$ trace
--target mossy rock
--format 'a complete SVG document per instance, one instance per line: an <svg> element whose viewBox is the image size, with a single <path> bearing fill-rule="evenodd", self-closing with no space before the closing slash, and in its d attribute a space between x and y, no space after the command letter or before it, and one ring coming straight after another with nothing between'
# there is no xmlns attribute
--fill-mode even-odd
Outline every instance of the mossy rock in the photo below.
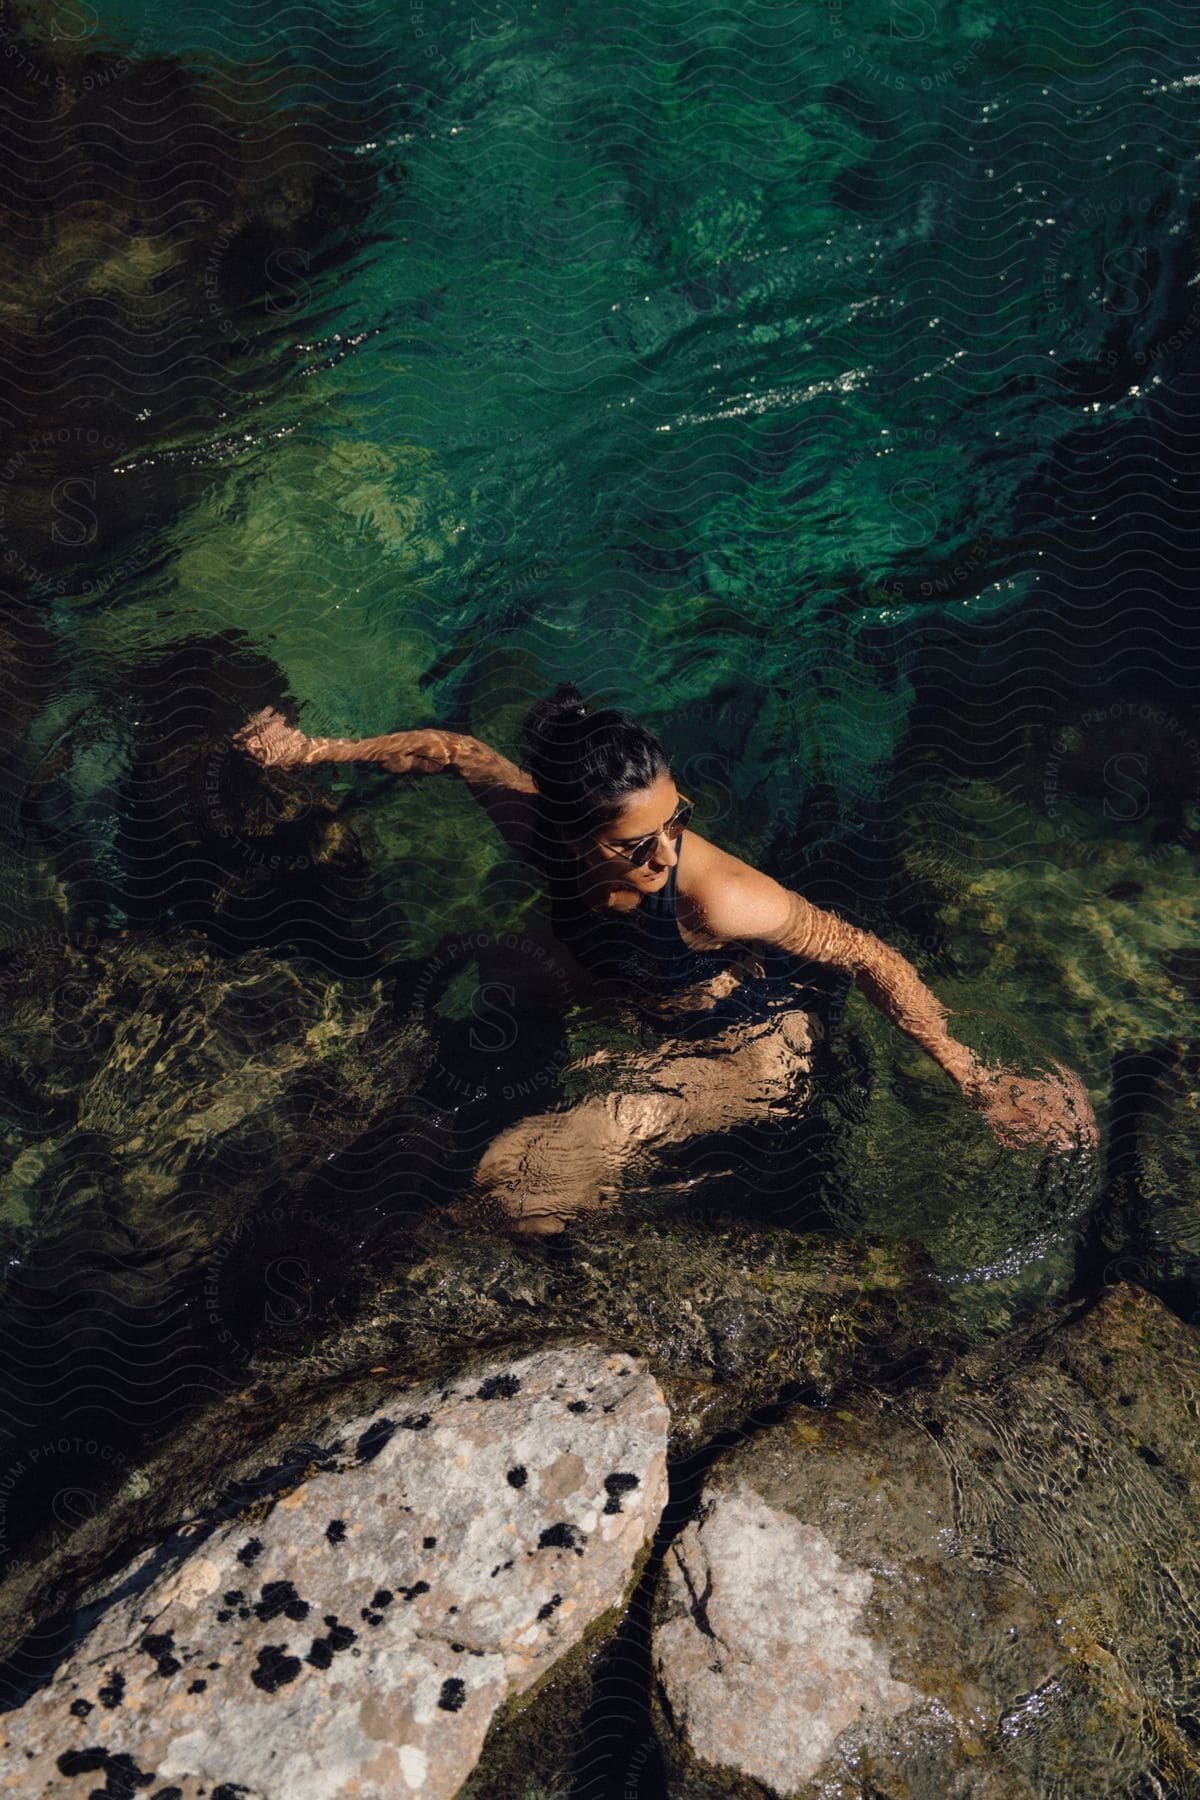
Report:
<svg viewBox="0 0 1200 1800"><path fill-rule="evenodd" d="M1200 1454L1193 1399L1200 1381L1200 1335L1145 1292L1118 1284L1087 1311L1062 1307L952 1364L938 1382L897 1397L858 1389L829 1409L802 1406L730 1451L713 1469L701 1504L749 1494L814 1552L870 1580L866 1596L841 1601L847 1629L886 1652L888 1678L913 1690L894 1713L837 1723L842 1669L828 1621L822 1639L792 1636L804 1665L806 1731L830 1719L823 1759L782 1788L752 1777L754 1723L731 1681L727 1710L710 1695L707 1716L727 1714L728 1767L701 1765L663 1692L657 1694L657 1720L676 1766L669 1792L857 1800L866 1791L891 1799L1039 1800L1050 1774L1090 1800L1143 1790L1200 1795L1200 1761L1189 1730L1195 1688L1187 1658L1163 1648L1188 1642L1200 1588ZM713 1560L704 1613L722 1661L740 1672L747 1643L732 1612L743 1575ZM654 1600L656 1630L677 1616L664 1579ZM754 1632L770 1643L774 1621L758 1612Z"/></svg>

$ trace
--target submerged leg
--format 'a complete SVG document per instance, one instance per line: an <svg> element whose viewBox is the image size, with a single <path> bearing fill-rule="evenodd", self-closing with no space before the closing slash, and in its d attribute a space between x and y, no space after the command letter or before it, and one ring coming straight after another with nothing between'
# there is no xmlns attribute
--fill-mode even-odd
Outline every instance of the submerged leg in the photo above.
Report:
<svg viewBox="0 0 1200 1800"><path fill-rule="evenodd" d="M559 1232L568 1218L615 1203L623 1178L649 1167L656 1149L760 1119L768 1105L793 1097L798 1081L809 1072L814 1041L820 1027L809 1015L797 1011L781 1014L768 1025L752 1029L734 1027L699 1047L674 1039L667 1049L617 1069L639 1091L627 1091L624 1084L607 1094L590 1097L566 1111L528 1116L498 1135L485 1152L474 1174L474 1192L498 1201L519 1229L537 1233Z"/></svg>

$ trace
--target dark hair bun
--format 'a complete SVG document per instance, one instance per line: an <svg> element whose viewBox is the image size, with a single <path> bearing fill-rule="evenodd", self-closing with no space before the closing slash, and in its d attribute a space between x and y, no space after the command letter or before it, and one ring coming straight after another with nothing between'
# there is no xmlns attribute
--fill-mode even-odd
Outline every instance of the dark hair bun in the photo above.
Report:
<svg viewBox="0 0 1200 1800"><path fill-rule="evenodd" d="M564 683L558 686L552 695L535 703L523 722L520 735L523 759L537 780L537 763L544 759L547 749L553 747L561 755L563 727L589 716L586 704L579 690L574 684Z"/></svg>
<svg viewBox="0 0 1200 1800"><path fill-rule="evenodd" d="M539 791L539 809L544 824L570 836L583 837L618 815L626 796L648 786L670 767L664 750L655 738L626 714L607 707L591 713L577 685L562 682L550 696L535 703L522 724L520 739L523 766L529 770Z"/></svg>

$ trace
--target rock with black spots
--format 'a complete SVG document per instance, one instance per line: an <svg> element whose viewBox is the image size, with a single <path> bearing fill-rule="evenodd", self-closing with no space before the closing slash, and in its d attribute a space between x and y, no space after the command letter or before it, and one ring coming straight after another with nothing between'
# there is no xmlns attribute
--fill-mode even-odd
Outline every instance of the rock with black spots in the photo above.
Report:
<svg viewBox="0 0 1200 1800"><path fill-rule="evenodd" d="M187 1550L178 1537L152 1547L90 1594L77 1622L86 1632L52 1680L0 1723L0 1793L84 1800L94 1791L169 1792L179 1800L235 1794L239 1800L392 1800L409 1792L434 1799L455 1794L475 1765L496 1708L525 1690L580 1640L589 1624L625 1600L665 1503L668 1414L660 1389L640 1361L592 1347L575 1346L474 1370L448 1386L404 1395L403 1407L339 1425L341 1452L253 1517L203 1527ZM583 1415L569 1403L585 1389L596 1403Z"/></svg>

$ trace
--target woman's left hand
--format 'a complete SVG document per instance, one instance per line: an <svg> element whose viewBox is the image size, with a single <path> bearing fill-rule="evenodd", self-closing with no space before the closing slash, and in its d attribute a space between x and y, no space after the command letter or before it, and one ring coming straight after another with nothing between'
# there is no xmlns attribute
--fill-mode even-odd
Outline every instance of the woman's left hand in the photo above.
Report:
<svg viewBox="0 0 1200 1800"><path fill-rule="evenodd" d="M1099 1129L1091 1102L1078 1074L1058 1062L1052 1064L1057 1075L1031 1079L1010 1070L990 1069L980 1063L961 1085L966 1098L976 1101L999 1142L1010 1149L1041 1143L1057 1151L1094 1148L1099 1143Z"/></svg>

